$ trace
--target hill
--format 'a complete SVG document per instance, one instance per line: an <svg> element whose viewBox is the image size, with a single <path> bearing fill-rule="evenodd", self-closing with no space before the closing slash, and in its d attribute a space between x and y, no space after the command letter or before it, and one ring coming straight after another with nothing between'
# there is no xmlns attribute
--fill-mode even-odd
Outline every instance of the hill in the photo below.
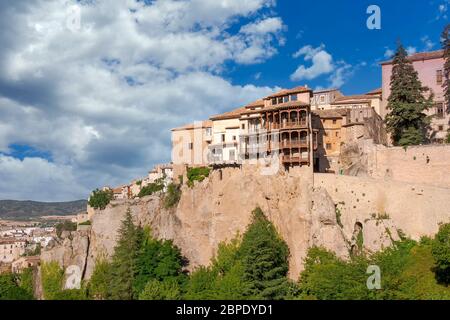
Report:
<svg viewBox="0 0 450 320"><path fill-rule="evenodd" d="M6 200L0 200L0 219L3 218L17 219L34 218L42 216L63 215L69 215L78 213L86 210L87 202L86 200L81 200L66 202L44 202L28 201Z"/></svg>

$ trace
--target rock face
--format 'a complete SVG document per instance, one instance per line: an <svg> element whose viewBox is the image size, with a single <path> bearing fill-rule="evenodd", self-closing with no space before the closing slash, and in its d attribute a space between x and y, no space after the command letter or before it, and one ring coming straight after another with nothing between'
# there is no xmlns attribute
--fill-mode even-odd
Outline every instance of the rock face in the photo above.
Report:
<svg viewBox="0 0 450 320"><path fill-rule="evenodd" d="M192 187L182 186L182 195L177 207L167 210L163 208L160 195L154 195L135 200L112 201L105 210L97 210L92 218L92 229L88 231L78 231L65 238L53 248L42 253L43 261L55 260L65 267L74 264L82 268L84 276L87 280L91 276L97 258L103 256L108 257L113 253L119 227L129 209L137 225L150 226L154 236L163 239L172 239L188 260L190 270L200 265L208 265L215 253L220 242L230 240L239 234L243 234L251 219L251 213L258 205L274 224L290 248L290 277L296 280L303 268L303 260L311 246L322 246L335 252L339 257L347 258L351 249L356 245L355 227L362 232L363 249L367 251L376 251L391 245L392 241L398 239L397 230L402 228L385 217L374 217L370 210L356 212L348 210L342 218L338 200L331 197L337 196L325 188L313 187L314 175L306 168L297 168L266 176L253 167L215 169L208 178ZM413 233L421 234L420 227ZM432 221L437 225L440 221Z"/></svg>

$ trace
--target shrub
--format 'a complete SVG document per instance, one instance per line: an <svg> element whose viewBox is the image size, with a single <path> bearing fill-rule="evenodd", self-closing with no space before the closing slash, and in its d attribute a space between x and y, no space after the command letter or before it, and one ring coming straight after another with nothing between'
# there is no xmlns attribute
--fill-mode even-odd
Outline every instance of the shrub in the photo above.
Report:
<svg viewBox="0 0 450 320"><path fill-rule="evenodd" d="M195 168L188 168L187 173L188 183L187 181L188 186L192 187L194 185L194 181L198 181L200 182L204 180L205 178L209 176L210 172L210 168L206 167L197 167Z"/></svg>
<svg viewBox="0 0 450 320"><path fill-rule="evenodd" d="M73 222L66 220L65 222L59 223L55 226L57 235L59 237L61 237L63 231L76 231L77 229L77 224Z"/></svg>
<svg viewBox="0 0 450 320"><path fill-rule="evenodd" d="M104 190L95 189L97 190L94 190L88 201L89 205L90 206L95 209L100 209L102 210L106 208L106 207L110 202L113 198L113 192L112 190L108 190L102 191Z"/></svg>
<svg viewBox="0 0 450 320"><path fill-rule="evenodd" d="M18 280L15 275L10 273L5 274L0 274L0 300L32 300L33 296L27 289L22 287L18 285Z"/></svg>
<svg viewBox="0 0 450 320"><path fill-rule="evenodd" d="M84 222L77 224L83 226L84 225L88 225L88 226L92 224L90 220L88 220Z"/></svg>
<svg viewBox="0 0 450 320"><path fill-rule="evenodd" d="M172 183L168 185L166 194L164 200L164 207L167 209L173 207L178 204L179 201L181 197L181 189L180 185L177 185Z"/></svg>
<svg viewBox="0 0 450 320"><path fill-rule="evenodd" d="M172 280L168 280L160 281L154 279L149 281L146 285L144 289L139 296L139 300L177 300L181 298L181 293L179 285L176 281Z"/></svg>
<svg viewBox="0 0 450 320"><path fill-rule="evenodd" d="M98 259L97 258L94 270L89 282L88 287L89 297L93 299L100 300L108 299L110 290L109 285L111 277L111 263L106 260L106 259L102 257Z"/></svg>
<svg viewBox="0 0 450 320"><path fill-rule="evenodd" d="M138 195L139 198L146 196L151 195L156 192L158 192L164 189L164 186L162 182L156 181L158 182L152 183L142 188Z"/></svg>
<svg viewBox="0 0 450 320"><path fill-rule="evenodd" d="M63 281L64 275L64 271L57 262L52 261L47 263L46 262L42 263L41 268L41 276L44 299L48 300L57 300L59 295L62 290Z"/></svg>
<svg viewBox="0 0 450 320"><path fill-rule="evenodd" d="M450 223L441 225L438 232L435 237L434 241L432 243L432 254L436 265L435 270L437 279L442 283L446 284L450 284Z"/></svg>

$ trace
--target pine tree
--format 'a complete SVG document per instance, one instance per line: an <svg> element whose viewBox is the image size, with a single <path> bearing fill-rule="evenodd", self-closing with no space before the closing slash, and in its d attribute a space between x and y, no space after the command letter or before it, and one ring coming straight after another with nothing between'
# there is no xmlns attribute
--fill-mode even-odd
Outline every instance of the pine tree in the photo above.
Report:
<svg viewBox="0 0 450 320"><path fill-rule="evenodd" d="M441 37L442 39L442 47L444 51L444 57L445 61L444 68L444 80L443 84L445 100L446 108L447 113L450 113L450 24L447 24L443 32Z"/></svg>
<svg viewBox="0 0 450 320"><path fill-rule="evenodd" d="M418 78L418 74L407 57L407 53L403 46L399 44L393 60L393 66L391 80L390 84L391 88L391 93L388 99L388 103L387 108L391 111L386 117L387 130L391 133L394 144L405 146L423 143L426 141L427 131L429 123L429 119L424 112L432 105L433 94L430 93L428 99L424 95L429 89L423 86Z"/></svg>
<svg viewBox="0 0 450 320"><path fill-rule="evenodd" d="M112 260L112 267L111 272L112 276L111 283L111 298L117 300L130 300L134 298L133 284L136 274L137 262L142 236L142 230L134 225L132 219L130 210L129 208L119 230L119 236Z"/></svg>
<svg viewBox="0 0 450 320"><path fill-rule="evenodd" d="M249 289L246 295L252 298L277 299L281 299L285 296L288 285L287 279L289 250L287 245L280 237L272 223L268 221L264 214L260 208L256 208L253 212L252 223L246 231L243 237L240 254L243 260L244 274L244 278L248 285Z"/></svg>

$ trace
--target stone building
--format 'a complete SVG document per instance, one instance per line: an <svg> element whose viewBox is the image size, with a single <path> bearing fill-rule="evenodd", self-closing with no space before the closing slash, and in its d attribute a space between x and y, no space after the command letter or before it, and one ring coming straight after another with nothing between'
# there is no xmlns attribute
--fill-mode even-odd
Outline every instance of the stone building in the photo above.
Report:
<svg viewBox="0 0 450 320"><path fill-rule="evenodd" d="M26 246L27 242L26 240L22 239L2 238L4 239L0 239L0 262L5 263L11 263L17 259L25 253Z"/></svg>
<svg viewBox="0 0 450 320"><path fill-rule="evenodd" d="M337 89L325 89L321 90L316 90L313 92L313 96L311 99L311 109L312 111L319 110L326 110L331 109L333 108L332 103L338 98L343 97L343 94Z"/></svg>

